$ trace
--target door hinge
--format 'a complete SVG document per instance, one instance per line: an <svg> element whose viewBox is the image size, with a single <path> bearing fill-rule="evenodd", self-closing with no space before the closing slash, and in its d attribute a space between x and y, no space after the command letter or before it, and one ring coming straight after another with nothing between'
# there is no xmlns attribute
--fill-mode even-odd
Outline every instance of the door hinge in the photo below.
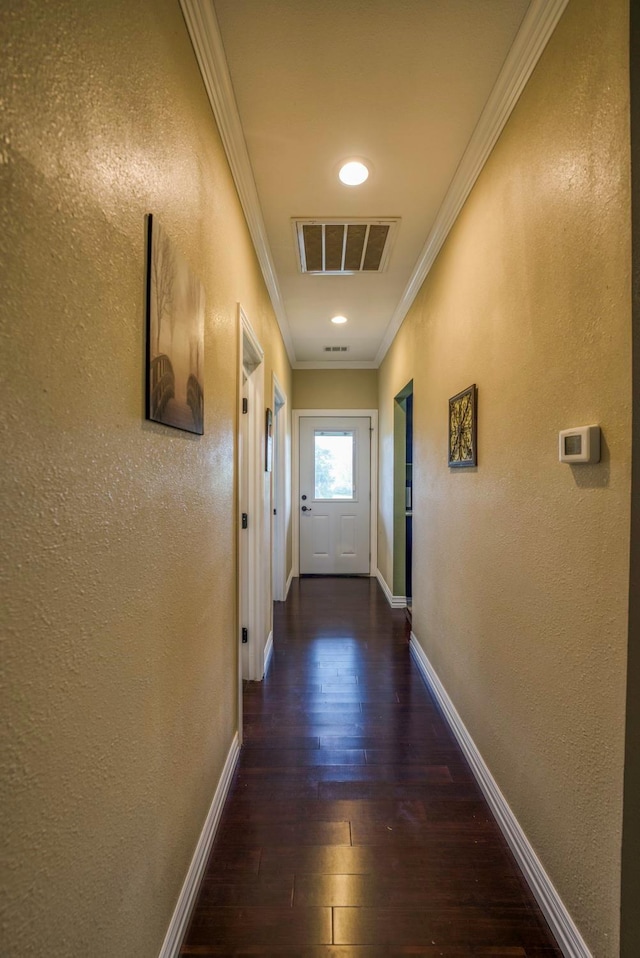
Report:
<svg viewBox="0 0 640 958"><path fill-rule="evenodd" d="M248 399L244 397L243 396L242 403L242 410L243 414L247 414L248 412Z"/></svg>
<svg viewBox="0 0 640 958"><path fill-rule="evenodd" d="M247 529L248 527L248 514L243 512L241 518L241 528L243 529Z"/></svg>
<svg viewBox="0 0 640 958"><path fill-rule="evenodd" d="M247 645L248 641L248 630L246 627L242 627L241 631L242 635L242 643Z"/></svg>
<svg viewBox="0 0 640 958"><path fill-rule="evenodd" d="M273 515L276 516L277 514L277 510L275 507L273 510Z"/></svg>

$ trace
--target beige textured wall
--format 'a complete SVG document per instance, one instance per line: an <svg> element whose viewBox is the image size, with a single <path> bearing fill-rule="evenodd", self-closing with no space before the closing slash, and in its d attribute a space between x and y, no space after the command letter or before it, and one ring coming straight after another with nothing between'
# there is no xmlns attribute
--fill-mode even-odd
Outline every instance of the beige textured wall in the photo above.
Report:
<svg viewBox="0 0 640 958"><path fill-rule="evenodd" d="M3 955L69 957L157 956L237 725L234 448L236 410L237 300L242 302L266 350L265 380L270 391L272 367L291 396L290 373L180 13L175 0L10 1L1 5L3 132L0 152L2 285L3 445L4 691L8 733L0 799L5 814ZM153 211L202 280L206 293L205 437L200 438L143 421L145 213Z"/></svg>
<svg viewBox="0 0 640 958"><path fill-rule="evenodd" d="M621 958L636 958L640 953L640 917L638 906L640 899L640 782L640 483L640 6L636 4L630 8L630 63L632 199L632 253L633 369L633 457L631 509L631 540L629 610L629 636L627 678L626 751L622 859Z"/></svg>
<svg viewBox="0 0 640 958"><path fill-rule="evenodd" d="M630 285L628 4L623 0L574 0L569 6L379 373L382 446L391 448L392 399L408 379L414 378L414 630L506 797L596 957L611 958L618 954L621 828L629 544L631 349ZM447 398L475 381L479 389L479 466L473 470L447 470ZM558 430L594 422L602 424L605 448L600 465L572 467L557 462ZM389 563L392 482L383 464L380 542L381 562Z"/></svg>
<svg viewBox="0 0 640 958"><path fill-rule="evenodd" d="M353 369L349 370L293 370L293 408L298 409L358 409L376 409L378 400L378 370Z"/></svg>

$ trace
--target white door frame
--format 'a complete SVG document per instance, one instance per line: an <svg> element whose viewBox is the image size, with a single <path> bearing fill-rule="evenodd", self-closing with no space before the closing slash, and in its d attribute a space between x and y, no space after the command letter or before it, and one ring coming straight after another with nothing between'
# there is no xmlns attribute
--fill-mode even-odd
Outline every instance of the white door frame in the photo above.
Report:
<svg viewBox="0 0 640 958"><path fill-rule="evenodd" d="M299 497L299 475L300 417L345 418L360 418L369 417L371 421L371 450L370 465L371 473L370 496L370 552L369 575L375 577L377 570L378 469L378 409L302 409L293 411L292 464L292 522L293 576L299 576L299 526L300 520Z"/></svg>
<svg viewBox="0 0 640 958"><path fill-rule="evenodd" d="M272 373L273 391L272 390L274 435L273 464L275 479L272 490L272 596L274 601L284 601L286 597L286 532L290 510L291 495L290 488L290 466L287 455L287 398L275 373Z"/></svg>
<svg viewBox="0 0 640 958"><path fill-rule="evenodd" d="M265 515L268 521L268 498L265 505L265 489L264 435L265 431L264 402L264 352L242 307L238 303L238 356L237 501L237 554L238 675L239 691L239 734L242 742L242 679L261 680L264 673L264 652L270 625L266 613L270 590L265 588L265 555L269 557L269 546L265 534ZM242 529L240 510L243 470L247 470L247 511L249 519L247 530ZM248 414L242 412L243 389L243 373L247 376ZM242 627L248 628L249 638L247 652L243 654ZM243 415L249 416L246 424L247 448L242 448ZM243 605L245 613L243 622Z"/></svg>

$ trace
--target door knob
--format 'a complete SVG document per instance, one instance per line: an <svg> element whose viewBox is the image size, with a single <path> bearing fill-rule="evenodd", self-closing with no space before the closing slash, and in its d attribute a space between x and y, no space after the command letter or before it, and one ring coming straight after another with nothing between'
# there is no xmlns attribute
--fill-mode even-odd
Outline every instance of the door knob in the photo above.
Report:
<svg viewBox="0 0 640 958"><path fill-rule="evenodd" d="M309 511L313 511L311 509L311 507L308 507L305 505L304 504L301 508L303 512Z"/></svg>

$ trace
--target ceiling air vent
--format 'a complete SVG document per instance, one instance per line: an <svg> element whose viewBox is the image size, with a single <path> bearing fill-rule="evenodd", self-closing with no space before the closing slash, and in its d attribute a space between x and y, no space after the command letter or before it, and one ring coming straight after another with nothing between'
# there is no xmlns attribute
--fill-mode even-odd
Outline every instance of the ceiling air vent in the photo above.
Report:
<svg viewBox="0 0 640 958"><path fill-rule="evenodd" d="M388 262L391 245L399 220L395 218L369 220L359 219L336 220L298 219L294 222L301 272L314 274L345 275L361 272L380 272L384 270Z"/></svg>
<svg viewBox="0 0 640 958"><path fill-rule="evenodd" d="M323 346L324 352L333 353L344 353L349 350L349 346Z"/></svg>

